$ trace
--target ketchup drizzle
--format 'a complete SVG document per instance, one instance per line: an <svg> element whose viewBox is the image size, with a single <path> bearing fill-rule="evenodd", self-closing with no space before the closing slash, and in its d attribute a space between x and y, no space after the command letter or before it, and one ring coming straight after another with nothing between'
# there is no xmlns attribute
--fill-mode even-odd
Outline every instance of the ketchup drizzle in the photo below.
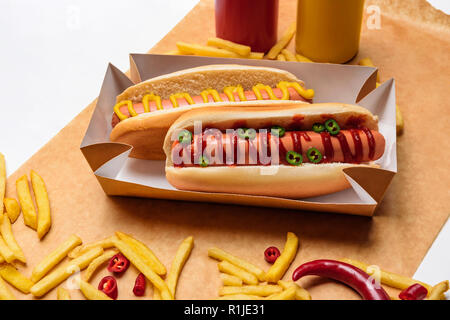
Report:
<svg viewBox="0 0 450 320"><path fill-rule="evenodd" d="M339 132L336 136L340 144L344 157L344 162L347 163L354 163L354 160L348 144L348 142L345 135L341 132Z"/></svg>
<svg viewBox="0 0 450 320"><path fill-rule="evenodd" d="M309 135L305 132L303 132L302 130L301 135L305 140L306 141L311 141L311 139Z"/></svg>
<svg viewBox="0 0 450 320"><path fill-rule="evenodd" d="M355 147L355 152L354 161L357 163L361 163L362 157L363 156L362 151L362 145L361 138L360 138L358 130L354 129L350 129L350 132L352 136Z"/></svg>
<svg viewBox="0 0 450 320"><path fill-rule="evenodd" d="M371 130L366 127L361 128L366 135L368 140L369 150L369 159L373 160L375 153L375 140L371 131Z"/></svg>
<svg viewBox="0 0 450 320"><path fill-rule="evenodd" d="M291 132L291 136L293 143L293 148L295 152L302 154L302 145L300 136L298 132L294 131Z"/></svg>
<svg viewBox="0 0 450 320"><path fill-rule="evenodd" d="M334 149L332 144L330 135L329 133L324 131L320 133L322 141L322 143L324 147L325 154L324 154L322 162L326 163L328 162L332 162L334 157Z"/></svg>

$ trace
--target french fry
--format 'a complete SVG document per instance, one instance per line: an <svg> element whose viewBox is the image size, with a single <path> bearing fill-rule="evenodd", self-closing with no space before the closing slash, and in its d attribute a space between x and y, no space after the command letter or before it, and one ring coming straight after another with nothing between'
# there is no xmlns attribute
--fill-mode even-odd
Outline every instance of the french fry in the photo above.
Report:
<svg viewBox="0 0 450 320"><path fill-rule="evenodd" d="M396 103L396 133L397 135L401 135L403 133L404 127L404 122L403 118L402 113L398 105ZM378 87L382 84L378 82L376 83L376 87Z"/></svg>
<svg viewBox="0 0 450 320"><path fill-rule="evenodd" d="M16 259L24 263L26 263L26 259L24 254L13 235L10 221L8 216L6 214L2 216L0 216L0 232L4 240L13 253Z"/></svg>
<svg viewBox="0 0 450 320"><path fill-rule="evenodd" d="M254 275L261 281L265 281L265 273L262 269L240 258L234 256L218 248L215 247L208 250L208 256L217 260L222 261L227 261L242 269L246 270L248 272Z"/></svg>
<svg viewBox="0 0 450 320"><path fill-rule="evenodd" d="M5 196L6 188L6 169L5 158L3 154L1 152L0 154L0 214L2 214L4 210L3 207L3 201Z"/></svg>
<svg viewBox="0 0 450 320"><path fill-rule="evenodd" d="M220 276L223 285L226 286L242 286L243 284L243 282L241 278L231 275L225 273L221 273Z"/></svg>
<svg viewBox="0 0 450 320"><path fill-rule="evenodd" d="M28 182L27 176L23 174L23 176L19 178L16 182L16 190L22 210L24 219L24 223L31 228L36 230L37 226L37 216L35 206L34 206L29 187Z"/></svg>
<svg viewBox="0 0 450 320"><path fill-rule="evenodd" d="M78 271L82 270L88 266L90 262L103 253L103 249L100 247L96 247L77 258L70 261L65 265L59 267L48 274L36 283L31 287L30 292L36 297L40 297L44 295L55 287L59 285L73 274Z"/></svg>
<svg viewBox="0 0 450 320"><path fill-rule="evenodd" d="M285 57L287 61L293 61L297 62L297 58L296 57L292 52L287 49L284 49L281 51L282 53Z"/></svg>
<svg viewBox="0 0 450 320"><path fill-rule="evenodd" d="M3 202L6 210L6 212L12 224L13 223L17 220L17 219L20 214L20 208L19 204L16 199L12 198L4 198Z"/></svg>
<svg viewBox="0 0 450 320"><path fill-rule="evenodd" d="M430 294L432 286L422 282L404 276L389 272L379 269L380 279L381 283L391 287L403 290L416 283L419 283L427 289ZM370 275L374 275L377 270L374 268L369 268L369 265L359 261L346 258L344 258L339 260L341 261L350 264L362 270Z"/></svg>
<svg viewBox="0 0 450 320"><path fill-rule="evenodd" d="M16 259L16 258L13 252L6 243L2 236L0 234L0 254L4 260L5 261L9 263L10 263Z"/></svg>
<svg viewBox="0 0 450 320"><path fill-rule="evenodd" d="M0 266L0 275L3 279L22 292L26 294L30 292L30 288L33 286L33 282L29 279L27 278L21 273L13 266L9 264L4 264Z"/></svg>
<svg viewBox="0 0 450 320"><path fill-rule="evenodd" d="M133 250L128 244L123 241L118 239L114 239L113 242L116 248L119 249L122 254L129 259L132 264L142 273L143 273L148 280L160 291L162 299L165 300L173 300L173 296L170 291L167 285L159 275L155 273L151 267L145 263L145 262L138 253Z"/></svg>
<svg viewBox="0 0 450 320"><path fill-rule="evenodd" d="M155 287L153 287L153 300L161 300L161 295L159 290Z"/></svg>
<svg viewBox="0 0 450 320"><path fill-rule="evenodd" d="M267 299L270 300L295 300L296 298L296 288L293 286L291 286L279 293L274 294L269 296Z"/></svg>
<svg viewBox="0 0 450 320"><path fill-rule="evenodd" d="M281 53L279 54L278 54L276 59L279 61L286 61L286 60L285 56Z"/></svg>
<svg viewBox="0 0 450 320"><path fill-rule="evenodd" d="M440 300L441 298L445 293L445 292L449 290L449 281L447 280L445 280L432 287L430 292L429 290L429 293L428 300Z"/></svg>
<svg viewBox="0 0 450 320"><path fill-rule="evenodd" d="M194 245L194 241L192 236L191 236L183 240L176 253L169 272L166 281L168 287L174 298L175 298L176 294L176 289L179 276L192 250Z"/></svg>
<svg viewBox="0 0 450 320"><path fill-rule="evenodd" d="M164 54L169 55L182 55L182 54L177 48L176 50L172 50L164 53Z"/></svg>
<svg viewBox="0 0 450 320"><path fill-rule="evenodd" d="M266 57L269 59L275 59L281 51L283 49L287 46L293 37L295 33L296 29L296 24L294 21L288 28L284 34L278 42L271 48Z"/></svg>
<svg viewBox="0 0 450 320"><path fill-rule="evenodd" d="M66 289L60 286L60 287L57 288L57 300L71 300L70 292Z"/></svg>
<svg viewBox="0 0 450 320"><path fill-rule="evenodd" d="M68 257L72 259L76 258L80 256L90 250L96 247L100 247L104 249L106 249L114 247L113 239L117 237L113 236L106 238L95 242L84 245L79 245L71 250L68 254Z"/></svg>
<svg viewBox="0 0 450 320"><path fill-rule="evenodd" d="M16 300L16 298L12 293L6 284L1 276L0 277L0 300Z"/></svg>
<svg viewBox="0 0 450 320"><path fill-rule="evenodd" d="M291 232L287 232L287 238L286 243L282 252L280 256L276 260L275 262L270 268L266 275L266 280L269 282L275 283L279 281L283 276L290 265L294 259L297 252L298 246L298 239L296 235Z"/></svg>
<svg viewBox="0 0 450 320"><path fill-rule="evenodd" d="M311 300L311 297L308 291L297 284L293 282L289 281L280 280L276 283L279 285L285 290L291 287L293 287L296 289L296 293L295 296L296 300Z"/></svg>
<svg viewBox="0 0 450 320"><path fill-rule="evenodd" d="M400 109L396 103L396 131L397 135L401 135L403 132L404 126L404 122L402 114Z"/></svg>
<svg viewBox="0 0 450 320"><path fill-rule="evenodd" d="M117 231L116 236L127 244L141 257L143 261L153 269L153 271L159 275L166 275L166 269L164 265L160 261L150 248L148 248L145 244L138 240L124 233Z"/></svg>
<svg viewBox="0 0 450 320"><path fill-rule="evenodd" d="M216 57L227 58L242 58L238 54L224 49L220 49L212 47L199 45L200 44L192 44L184 42L177 42L176 44L179 51L183 54L190 54L202 56Z"/></svg>
<svg viewBox="0 0 450 320"><path fill-rule="evenodd" d="M264 55L264 52L250 52L249 56L245 57L247 58L252 59L263 59Z"/></svg>
<svg viewBox="0 0 450 320"><path fill-rule="evenodd" d="M312 63L313 61L306 57L297 53L296 55L295 55L298 62L305 62Z"/></svg>
<svg viewBox="0 0 450 320"><path fill-rule="evenodd" d="M230 41L215 37L208 39L207 44L209 46L216 47L221 49L225 49L229 51L233 52L243 57L248 57L251 51L251 47L249 46L244 45L236 43Z"/></svg>
<svg viewBox="0 0 450 320"><path fill-rule="evenodd" d="M235 276L241 279L245 283L251 285L256 285L258 284L258 280L256 276L239 267L236 266L227 261L221 261L218 265L219 271Z"/></svg>
<svg viewBox="0 0 450 320"><path fill-rule="evenodd" d="M84 295L86 299L91 300L113 300L109 297L103 292L97 289L85 281L81 280L80 280L78 284L79 284L79 288L83 295Z"/></svg>
<svg viewBox="0 0 450 320"><path fill-rule="evenodd" d="M283 291L281 287L277 285L251 285L247 286L226 286L219 289L219 295L222 296L227 295L242 294L259 296L264 297Z"/></svg>
<svg viewBox="0 0 450 320"><path fill-rule="evenodd" d="M260 300L263 298L258 296L253 295L241 294L233 294L231 295L227 295L217 298L217 300Z"/></svg>
<svg viewBox="0 0 450 320"><path fill-rule="evenodd" d="M77 246L83 242L79 237L75 235L71 235L68 239L61 244L53 251L48 255L39 263L35 266L32 272L31 279L34 283L38 282L42 278L54 267L65 258L70 251Z"/></svg>
<svg viewBox="0 0 450 320"><path fill-rule="evenodd" d="M87 282L88 282L97 269L103 264L111 259L114 255L118 253L118 250L114 249L113 249L106 251L100 256L96 258L90 263L85 272L83 276L83 279Z"/></svg>
<svg viewBox="0 0 450 320"><path fill-rule="evenodd" d="M38 209L37 226L37 230L38 238L41 239L46 235L49 230L51 226L51 220L50 205L46 188L44 181L35 171L31 170L31 179L33 190L35 196L36 202Z"/></svg>
<svg viewBox="0 0 450 320"><path fill-rule="evenodd" d="M375 66L372 61L369 57L365 58L364 58L359 61L358 64L362 66L375 67ZM380 82L380 79L379 72L377 72L377 77L376 81L379 82Z"/></svg>

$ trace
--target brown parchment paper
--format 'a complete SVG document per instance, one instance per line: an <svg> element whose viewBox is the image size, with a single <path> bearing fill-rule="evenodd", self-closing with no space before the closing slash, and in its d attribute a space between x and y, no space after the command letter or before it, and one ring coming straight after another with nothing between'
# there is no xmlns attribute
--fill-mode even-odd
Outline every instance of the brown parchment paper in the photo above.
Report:
<svg viewBox="0 0 450 320"><path fill-rule="evenodd" d="M434 11L423 1L375 1L381 8L381 30L368 30L363 26L359 57L370 56L380 69L382 81L395 76L397 87L397 96L405 121L405 134L398 139L398 172L376 214L373 218L322 213L312 213L277 209L162 200L108 197L104 193L79 149L80 143L85 132L94 107L95 101L84 110L7 180L7 196L16 197L14 180L33 169L40 173L46 181L51 202L53 224L50 231L43 240L39 241L35 232L24 225L21 216L13 226L13 230L28 259L27 266L18 265L20 271L29 276L34 265L72 233L78 234L85 243L109 236L117 229L130 233L150 246L168 268L179 243L190 234L195 237L195 247L180 277L177 299L207 299L216 297L220 282L216 262L207 257L207 248L216 245L267 269L262 253L267 246L283 247L287 230L294 232L300 237L299 254L284 278L289 278L298 264L317 258L337 258L345 256L362 260L411 277L449 215L450 201L450 170L448 164L450 145L447 136L449 115L448 102L450 32L446 26L449 17ZM201 1L151 52L161 53L175 48L175 42L180 39L203 43L214 31L213 0ZM327 280L310 277L299 282L311 292L313 299L354 299L359 297L349 288ZM118 282L120 299L134 298L131 291L137 271L131 267ZM295 1L283 0L280 4L279 33L295 18ZM393 14L387 4L395 2L395 8L402 8L407 14ZM416 5L426 11L431 20L417 15ZM92 282L95 286L107 272L102 271L93 278ZM43 298L55 299L57 290L53 290ZM21 294L12 288L18 298L32 298ZM76 290L71 292L74 298L81 298ZM445 22L436 28L436 22L440 19ZM145 297L150 298L151 288Z"/></svg>

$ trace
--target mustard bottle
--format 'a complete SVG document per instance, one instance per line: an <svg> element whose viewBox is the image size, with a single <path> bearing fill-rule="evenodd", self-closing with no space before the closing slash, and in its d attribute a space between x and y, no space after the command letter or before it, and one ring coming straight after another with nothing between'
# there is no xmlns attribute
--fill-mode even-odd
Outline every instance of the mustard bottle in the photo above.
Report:
<svg viewBox="0 0 450 320"><path fill-rule="evenodd" d="M352 59L358 52L363 12L364 6L364 0L298 0L297 17L296 51L300 54L305 56L316 62L340 63L344 63Z"/></svg>

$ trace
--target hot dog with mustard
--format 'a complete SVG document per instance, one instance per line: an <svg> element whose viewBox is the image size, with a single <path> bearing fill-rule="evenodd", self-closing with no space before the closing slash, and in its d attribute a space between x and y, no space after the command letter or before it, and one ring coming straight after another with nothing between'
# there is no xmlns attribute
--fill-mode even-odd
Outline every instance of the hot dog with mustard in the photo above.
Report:
<svg viewBox="0 0 450 320"><path fill-rule="evenodd" d="M143 159L164 159L164 153L162 147L165 134L172 123L181 115L190 110L209 106L233 103L237 105L249 101L278 100L310 103L314 95L314 90L305 88L304 83L292 74L283 70L272 68L235 65L210 65L180 71L150 79L130 87L117 97L116 104L112 109L113 113L111 124L113 129L110 135L110 141L129 144L133 146L130 156ZM247 106L260 107L259 103L251 103Z"/></svg>
<svg viewBox="0 0 450 320"><path fill-rule="evenodd" d="M166 179L175 187L182 190L247 194L291 198L300 198L318 196L343 190L350 187L342 169L359 166L378 167L374 162L383 156L385 148L385 139L378 129L378 118L360 106L336 103L309 104L273 102L258 108L224 106L220 109L212 107L201 110L194 110L184 114L171 126L166 137L164 148L167 157L166 164Z"/></svg>

